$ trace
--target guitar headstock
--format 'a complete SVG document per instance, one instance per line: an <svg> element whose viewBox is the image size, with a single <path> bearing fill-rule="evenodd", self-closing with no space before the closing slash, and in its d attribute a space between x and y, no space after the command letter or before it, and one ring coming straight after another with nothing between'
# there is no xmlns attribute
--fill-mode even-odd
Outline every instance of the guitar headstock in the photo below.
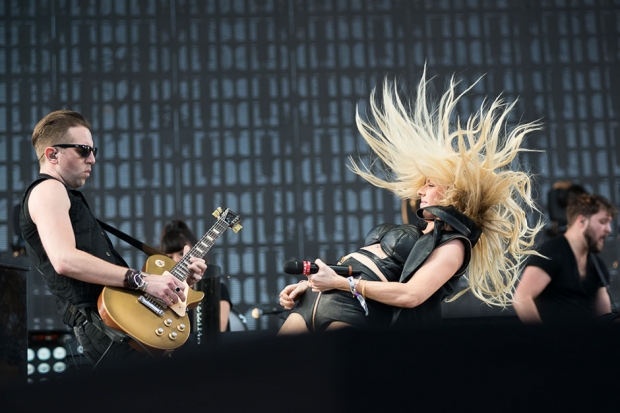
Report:
<svg viewBox="0 0 620 413"><path fill-rule="evenodd" d="M240 217L229 209L227 208L223 211L221 207L218 207L213 213L212 215L219 219L224 220L231 229L236 233L243 227L239 224Z"/></svg>

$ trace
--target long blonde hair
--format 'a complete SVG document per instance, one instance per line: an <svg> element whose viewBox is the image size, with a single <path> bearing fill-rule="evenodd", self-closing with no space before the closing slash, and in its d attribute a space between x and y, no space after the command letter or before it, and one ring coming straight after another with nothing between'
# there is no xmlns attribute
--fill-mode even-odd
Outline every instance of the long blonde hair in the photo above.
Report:
<svg viewBox="0 0 620 413"><path fill-rule="evenodd" d="M540 219L532 226L528 223L527 212L538 211L531 194L531 181L528 173L518 169L517 155L527 149L520 147L527 133L543 128L539 122L524 123L509 127L507 119L516 102L506 104L500 96L490 103L485 99L479 109L464 122L455 114L455 109L461 98L471 90L477 81L458 95L456 89L458 84L453 75L447 90L436 105L431 104L427 91L426 68L417 89L417 97L408 111L398 96L397 84L384 80L381 103L376 101L376 88L371 94L369 113L371 121L363 120L358 110L356 120L360 132L374 154L384 163L386 170L379 176L374 172L376 159L369 165L351 158L350 169L374 185L389 190L402 199L416 199L418 190L428 178L445 188L445 196L440 205L452 205L473 220L483 232L472 252L472 258L467 273L468 287L454 296L452 300L469 290L486 304L505 306L509 304L526 255L539 254L532 249L536 235L545 225Z"/></svg>

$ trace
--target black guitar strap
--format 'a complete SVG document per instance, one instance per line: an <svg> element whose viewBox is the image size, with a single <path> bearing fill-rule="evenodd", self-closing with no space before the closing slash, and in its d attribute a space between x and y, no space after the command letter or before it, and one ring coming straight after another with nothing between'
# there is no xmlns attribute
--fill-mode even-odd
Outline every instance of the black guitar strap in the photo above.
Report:
<svg viewBox="0 0 620 413"><path fill-rule="evenodd" d="M603 285L606 287L608 295L609 295L612 309L612 312L618 314L618 310L616 306L615 307L615 303L613 295L610 290L610 287L607 281L603 275L603 272L601 268L597 258L593 255L591 255L592 260L596 271Z"/></svg>
<svg viewBox="0 0 620 413"><path fill-rule="evenodd" d="M128 243L143 252L148 256L157 255L165 255L164 253L148 245L117 229L97 219L98 222L103 229Z"/></svg>

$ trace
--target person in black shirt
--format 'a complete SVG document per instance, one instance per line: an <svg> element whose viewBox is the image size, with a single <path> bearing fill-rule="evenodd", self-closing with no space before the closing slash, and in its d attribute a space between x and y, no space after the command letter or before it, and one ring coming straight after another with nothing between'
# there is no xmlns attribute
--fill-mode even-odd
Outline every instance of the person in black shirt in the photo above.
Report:
<svg viewBox="0 0 620 413"><path fill-rule="evenodd" d="M596 254L602 251L605 240L611 232L611 223L616 214L616 208L603 196L596 194L581 194L568 204L566 212L568 225L566 232L544 242L538 251L542 256L530 256L514 295L513 306L520 320L525 323L564 324L590 322L600 316L611 313L611 301L605 285L609 283L609 274L603 261ZM604 285L600 275L606 280Z"/></svg>
<svg viewBox="0 0 620 413"><path fill-rule="evenodd" d="M116 250L96 219L84 196L78 189L83 186L91 175L96 159L97 149L94 145L89 122L82 114L68 110L58 110L47 115L36 124L32 136L32 141L40 166L39 175L26 190L20 208L20 229L25 242L25 247L34 267L42 275L55 298L59 313L66 324L74 329L78 341L89 361L95 366L101 363L115 365L121 360L145 358L143 353L131 347L131 341L116 340L121 332L105 326L98 312L98 299L105 286L140 290L163 301L166 305L170 306L186 299L186 287L194 284L206 269L205 260L193 257L188 266L191 274L184 283L169 273L155 276L130 267Z"/></svg>

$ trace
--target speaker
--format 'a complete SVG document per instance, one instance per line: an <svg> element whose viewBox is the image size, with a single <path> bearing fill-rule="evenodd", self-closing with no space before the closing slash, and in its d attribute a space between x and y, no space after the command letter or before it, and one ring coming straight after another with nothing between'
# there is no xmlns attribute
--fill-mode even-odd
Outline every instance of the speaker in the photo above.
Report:
<svg viewBox="0 0 620 413"><path fill-rule="evenodd" d="M27 328L29 332L48 332L52 331L67 332L71 332L71 329L63 323L62 319L57 309L55 299L41 275L31 265L31 261L25 252L12 258L12 262L18 265L28 268L27 273Z"/></svg>
<svg viewBox="0 0 620 413"><path fill-rule="evenodd" d="M26 305L26 276L28 268L2 262L0 266L0 387L13 382L25 382L26 378L25 359L27 344Z"/></svg>

